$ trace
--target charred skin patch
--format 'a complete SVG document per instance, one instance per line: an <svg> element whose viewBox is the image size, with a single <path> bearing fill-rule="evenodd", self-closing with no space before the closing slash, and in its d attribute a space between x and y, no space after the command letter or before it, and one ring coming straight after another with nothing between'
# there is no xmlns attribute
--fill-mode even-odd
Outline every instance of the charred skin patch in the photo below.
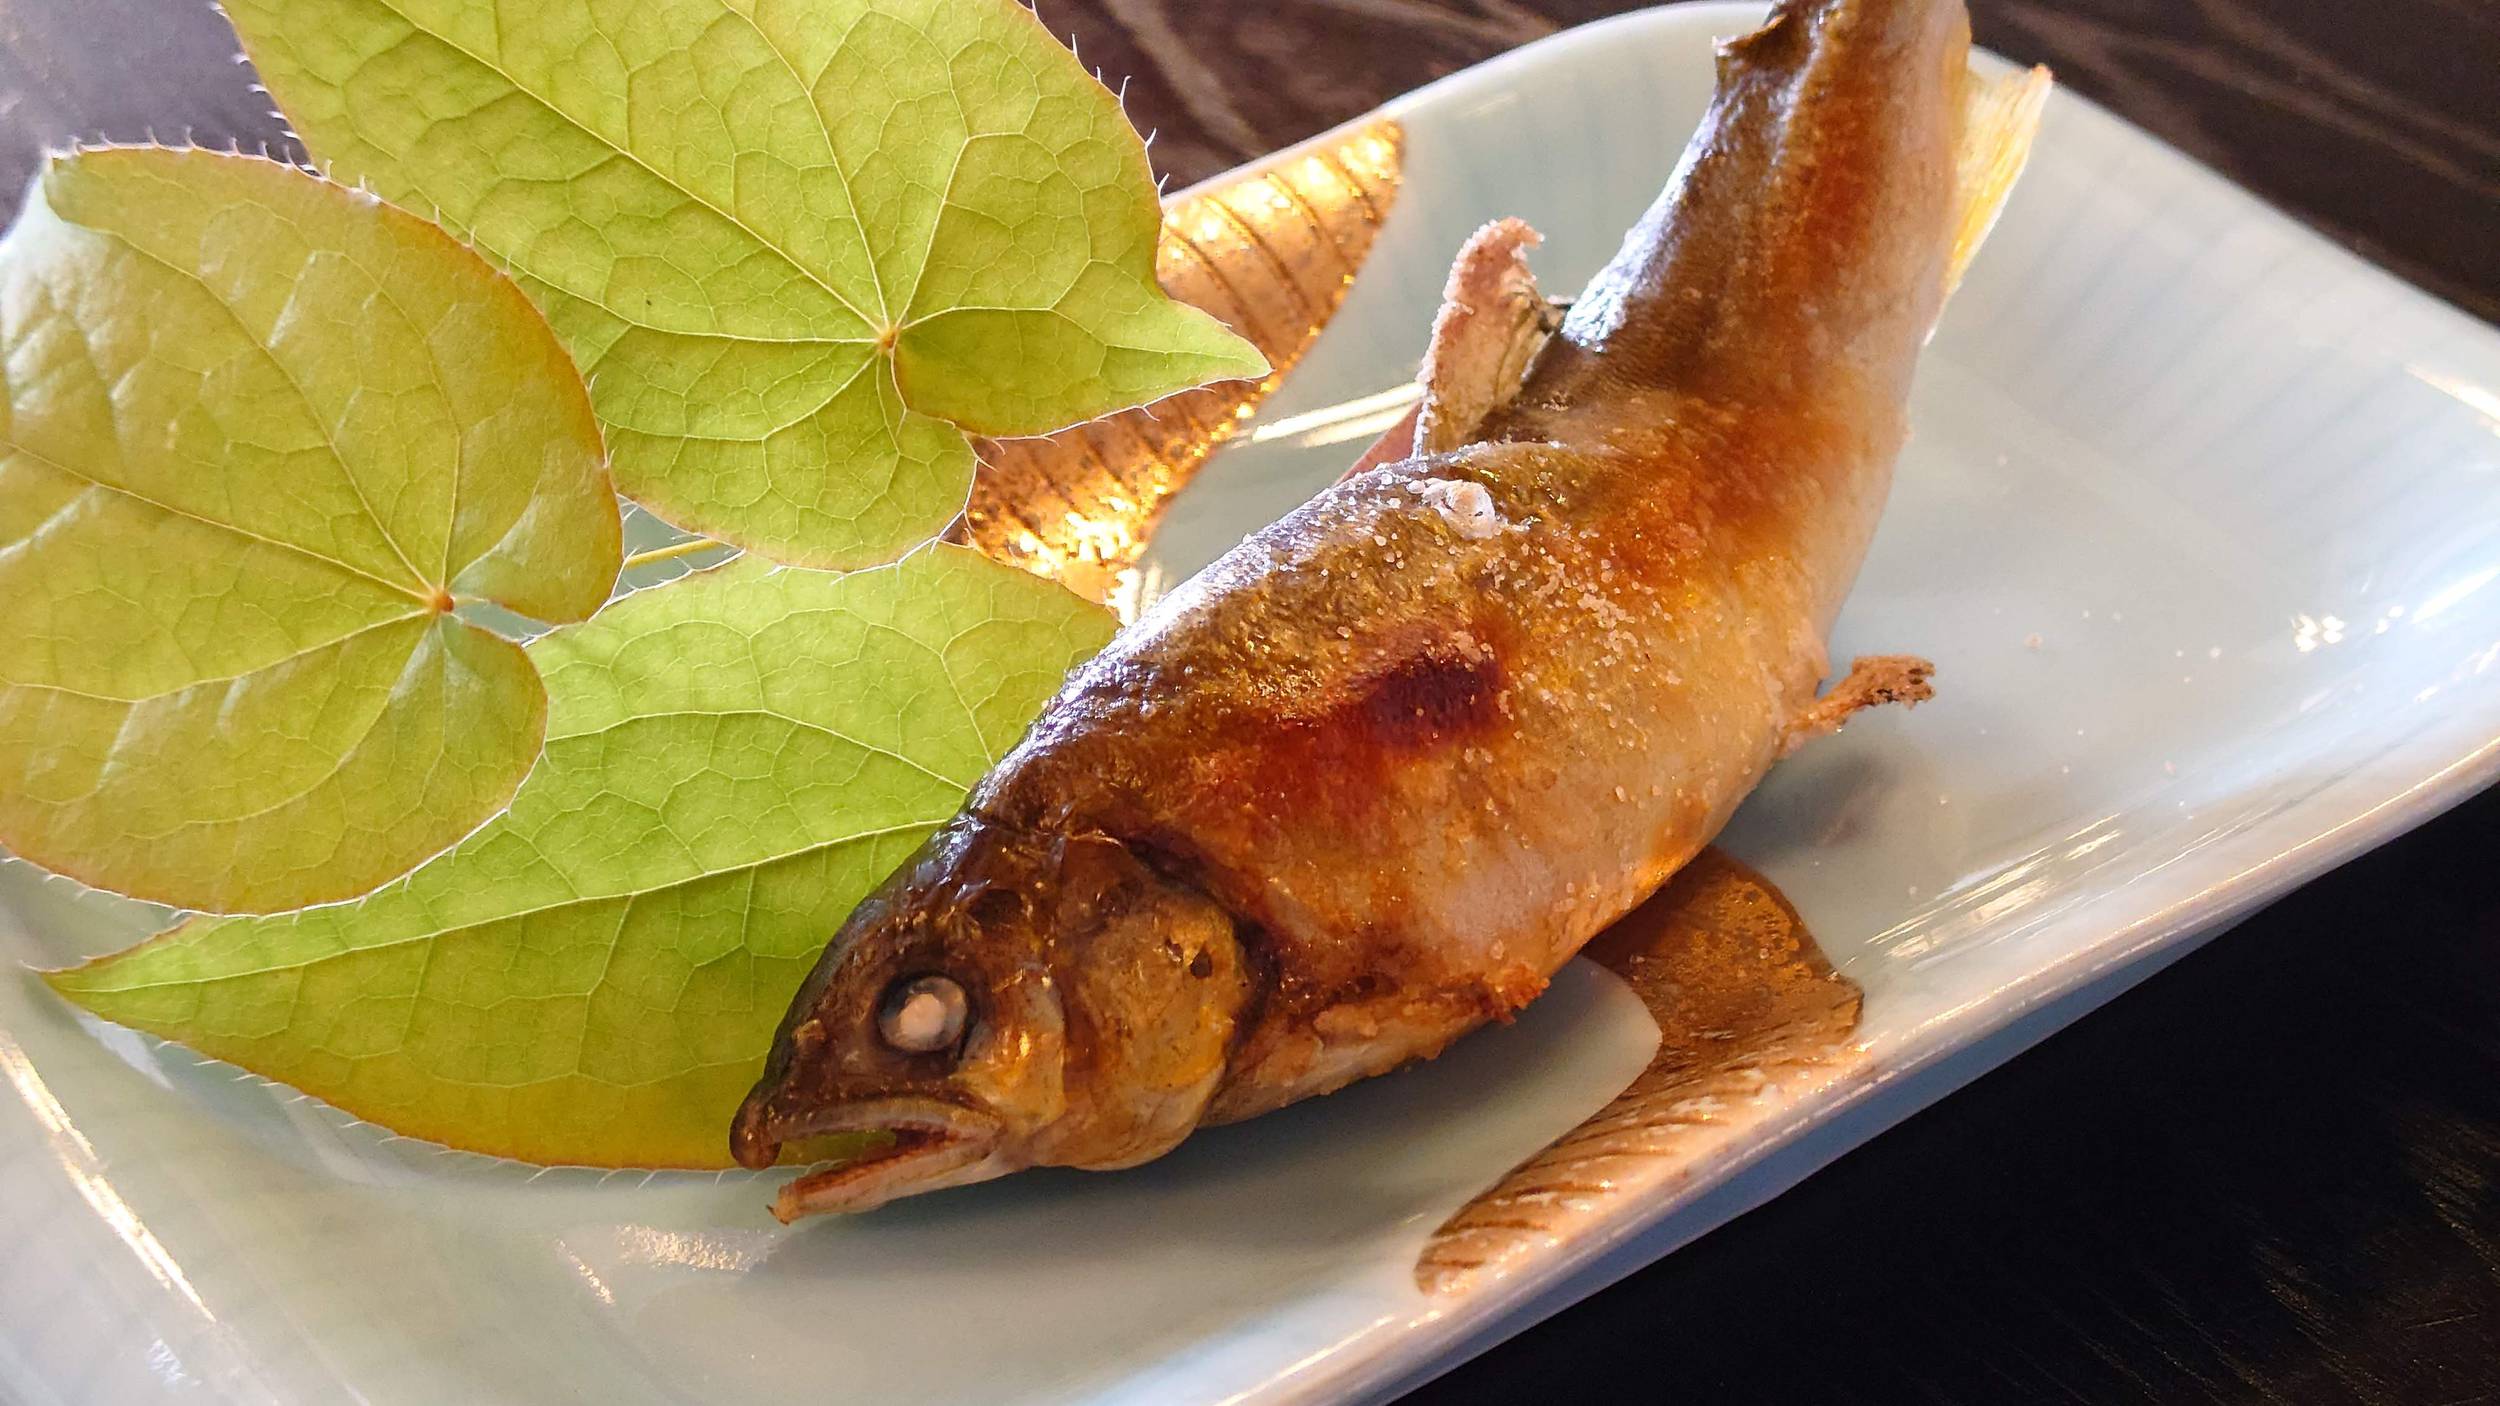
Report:
<svg viewBox="0 0 2500 1406"><path fill-rule="evenodd" d="M1409 751L1428 748L1458 736L1478 732L1496 722L1499 713L1500 667L1492 649L1450 643L1438 645L1396 663L1358 687L1357 698L1346 711L1371 744L1386 750Z"/></svg>
<svg viewBox="0 0 2500 1406"><path fill-rule="evenodd" d="M1504 672L1499 652L1468 634L1418 641L1357 674L1335 699L1312 711L1269 717L1255 724L1256 744L1232 752L1251 764L1233 777L1231 803L1280 819L1298 815L1320 816L1362 828L1421 774L1417 766L1435 755L1447 755L1494 734L1503 724Z"/></svg>
<svg viewBox="0 0 2500 1406"><path fill-rule="evenodd" d="M1336 862L1394 844L1411 815L1451 809L1451 788L1474 786L1515 734L1507 653L1487 622L1464 621L1365 643L1362 659L1324 689L1288 689L1127 715L1150 741L1121 755L1070 751L996 801L1057 824L1065 817L1047 807L1071 792L1090 795L1085 822L1122 837L1147 863L1204 888L1250 928L1298 927L1312 915L1292 912L1315 832L1327 835ZM1409 881L1382 850L1380 862L1362 864L1368 885L1389 890ZM1392 919L1405 900L1375 893ZM1243 935L1255 961L1259 939ZM1243 864L1243 855L1262 855L1261 865Z"/></svg>

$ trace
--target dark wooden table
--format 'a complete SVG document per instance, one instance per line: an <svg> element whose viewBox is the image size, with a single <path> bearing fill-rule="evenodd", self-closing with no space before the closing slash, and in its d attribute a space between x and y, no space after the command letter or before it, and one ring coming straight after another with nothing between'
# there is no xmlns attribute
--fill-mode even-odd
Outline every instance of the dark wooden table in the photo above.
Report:
<svg viewBox="0 0 2500 1406"><path fill-rule="evenodd" d="M1602 1398L1773 1401L2366 1401L2431 1406L2500 1401L2500 793L2492 793L2301 891L2117 1002L1747 1218L1452 1373L1413 1398L1426 1403ZM2480 0L1972 0L1981 40L2007 55L2053 64L2062 80L2207 161L2338 240L2486 319L2500 319L2500 2ZM1633 6L1610 0L1042 0L1042 14L1117 83L1172 178L1189 181L1357 114L1397 92L1564 25ZM39 148L72 135L279 139L206 0L34 0L0 8L0 188L19 189Z"/></svg>

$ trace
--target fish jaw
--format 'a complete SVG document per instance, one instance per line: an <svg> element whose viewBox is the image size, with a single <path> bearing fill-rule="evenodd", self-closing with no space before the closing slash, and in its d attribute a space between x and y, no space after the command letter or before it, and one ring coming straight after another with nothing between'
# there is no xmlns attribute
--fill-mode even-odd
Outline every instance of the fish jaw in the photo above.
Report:
<svg viewBox="0 0 2500 1406"><path fill-rule="evenodd" d="M775 1115L755 1101L742 1111L732 1142L741 1164L769 1168L787 1144L838 1133L879 1132L891 1139L885 1147L813 1170L781 1188L771 1212L785 1225L807 1215L864 1212L903 1196L991 1179L1014 1169L999 1123L976 1112L933 1099L892 1098L868 1100L804 1115Z"/></svg>

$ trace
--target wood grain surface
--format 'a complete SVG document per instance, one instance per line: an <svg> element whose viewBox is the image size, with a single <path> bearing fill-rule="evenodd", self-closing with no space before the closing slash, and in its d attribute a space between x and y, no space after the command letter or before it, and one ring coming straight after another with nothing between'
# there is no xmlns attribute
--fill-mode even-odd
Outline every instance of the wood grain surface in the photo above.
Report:
<svg viewBox="0 0 2500 1406"><path fill-rule="evenodd" d="M1417 1392L1420 1403L1571 1400L2500 1403L2500 838L2497 792L2307 887L2119 1001L1746 1218ZM2063 81L2194 154L2340 242L2487 319L2500 319L2500 0L1971 0L1981 40L2012 58L2053 64ZM1606 0L1041 0L1041 15L1126 94L1164 174L1185 183L1334 124L1393 94L1564 25L1631 7ZM0 198L11 209L40 149L73 136L284 143L207 0L0 0Z"/></svg>

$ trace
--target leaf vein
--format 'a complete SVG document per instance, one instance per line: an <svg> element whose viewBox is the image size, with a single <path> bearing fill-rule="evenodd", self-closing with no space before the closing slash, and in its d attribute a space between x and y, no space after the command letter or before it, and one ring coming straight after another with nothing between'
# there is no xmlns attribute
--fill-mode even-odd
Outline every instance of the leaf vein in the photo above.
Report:
<svg viewBox="0 0 2500 1406"><path fill-rule="evenodd" d="M827 724L813 722L761 705L712 710L692 708L635 713L599 727L559 735L550 733L548 743L601 737L645 720L698 719L715 722L732 717L767 717L807 731L818 733L876 756L884 757L953 788L964 789L967 782L942 774L910 756L865 740ZM916 645L922 642L903 636ZM871 628L891 629L887 625Z"/></svg>
<svg viewBox="0 0 2500 1406"><path fill-rule="evenodd" d="M337 778L350 760L371 740L374 733L393 712L392 701L423 646L412 646L391 688L383 691L380 702L361 722L352 741L337 751L337 762L308 783L251 810L230 815L211 817L190 816L174 826L145 837L159 842L187 832L249 824L291 806ZM122 751L130 719L126 717L109 750L99 776L108 775L116 767L113 758ZM443 755L439 752L431 764L439 767Z"/></svg>
<svg viewBox="0 0 2500 1406"><path fill-rule="evenodd" d="M320 436L324 449L379 536L420 588L439 586L422 574L372 504L335 436L333 427L325 418L292 368L252 332L238 311L197 274L142 248L118 233L96 231L138 257L199 288L232 323L245 341L286 383ZM432 592L423 589L407 592L422 600L429 600Z"/></svg>
<svg viewBox="0 0 2500 1406"><path fill-rule="evenodd" d="M244 670L192 680L157 693L130 697L96 693L63 685L0 680L0 686L47 692L102 704L136 706L158 698L195 688L235 682L346 644L367 634L422 617L426 612L411 611L367 624Z"/></svg>
<svg viewBox="0 0 2500 1406"><path fill-rule="evenodd" d="M899 834L932 830L941 822L932 819L859 831L648 887L592 896L578 896L530 908L306 956L300 960L266 963L243 970L204 976L186 976L112 986L78 987L82 990L108 994L185 986L208 986L284 972L301 971L365 954L461 936L489 926L510 923L591 904L626 902L693 882L753 870ZM106 958L107 970L118 958Z"/></svg>
<svg viewBox="0 0 2500 1406"><path fill-rule="evenodd" d="M825 141L827 163L839 180L854 228L858 229L877 303L879 322L893 322L894 316L883 282L883 276L868 242L867 233L848 168L841 161L829 120L816 97L816 84L801 74L789 57L754 18L724 3L723 9L743 21L797 84ZM847 32L836 47L849 43Z"/></svg>
<svg viewBox="0 0 2500 1406"><path fill-rule="evenodd" d="M749 237L865 323L872 321L856 304L781 245L733 213L701 195L676 178L664 172L630 148L615 143L541 93L531 88L500 64L426 26L391 0L380 0L383 5L416 32L495 74L519 93L576 130L607 147L689 201L714 214Z"/></svg>
<svg viewBox="0 0 2500 1406"><path fill-rule="evenodd" d="M287 552L332 569L352 579L370 583L397 597L424 600L404 587L349 563L300 545L273 538L236 524L206 517L130 487L110 483L51 458L18 440L0 438L0 447L25 456L48 469L93 488L143 504L172 516ZM31 544L34 539L29 536L10 549Z"/></svg>

